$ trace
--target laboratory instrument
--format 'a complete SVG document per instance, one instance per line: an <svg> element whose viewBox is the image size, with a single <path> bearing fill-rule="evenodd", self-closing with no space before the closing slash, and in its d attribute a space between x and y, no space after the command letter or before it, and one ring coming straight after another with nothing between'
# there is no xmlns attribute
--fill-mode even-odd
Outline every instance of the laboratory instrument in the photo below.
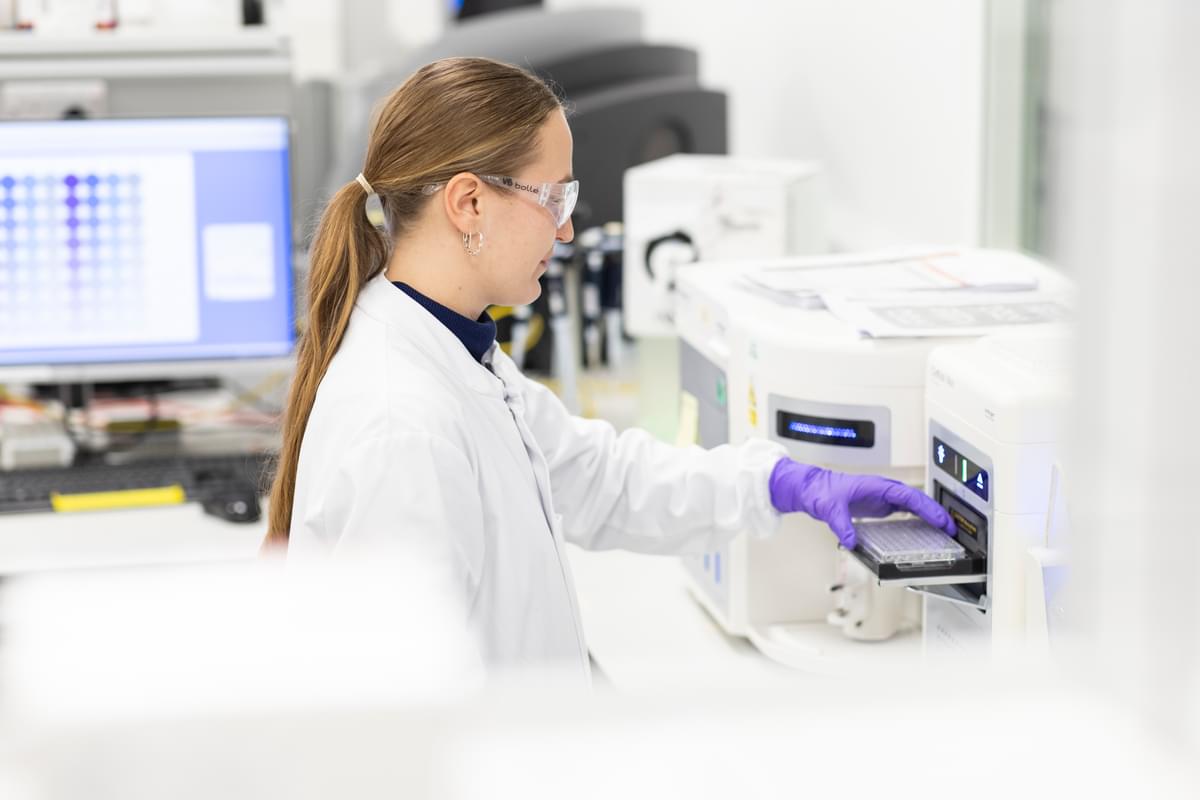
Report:
<svg viewBox="0 0 1200 800"><path fill-rule="evenodd" d="M60 513L175 504L193 501L208 503L220 498L266 490L274 456L266 453L248 453L239 455L198 455L144 459L129 463L92 463L80 466L0 471L0 513L55 511Z"/></svg>
<svg viewBox="0 0 1200 800"><path fill-rule="evenodd" d="M916 487L925 482L928 453L925 438L926 365L931 351L950 340L933 338L869 339L822 307L797 306L785 295L773 295L741 279L753 262L696 265L679 274L676 324L680 340L681 385L680 436L706 447L758 437L784 444L793 459L842 471L881 474ZM918 596L903 590L904 581L883 583L855 557L839 549L837 540L825 524L799 514L786 516L777 536L762 539L743 534L721 550L685 560L694 595L728 633L744 636L775 660L816 671L838 670L846 660L863 658L851 638L882 639L915 632L922 618ZM1049 290L1069 283L1047 265L1014 255ZM959 537L970 558L979 555ZM950 573L970 568L957 562Z"/></svg>
<svg viewBox="0 0 1200 800"><path fill-rule="evenodd" d="M633 336L674 336L674 285L681 268L698 261L739 260L822 253L828 248L820 165L808 161L677 154L628 169L625 174L625 243L623 293L626 331Z"/></svg>
<svg viewBox="0 0 1200 800"><path fill-rule="evenodd" d="M925 563L906 573L886 570L859 548L854 555L887 586L907 585L924 597L924 648L928 655L991 653L1003 656L1025 653L1029 641L1045 643L1047 635L1047 601L1059 588L1065 564L1061 532L1065 523L1058 460L1063 420L1069 394L1070 327L1050 324L993 335L965 344L938 347L929 356L926 389L926 491L953 515L958 531L956 539L966 550L965 559Z"/></svg>
<svg viewBox="0 0 1200 800"><path fill-rule="evenodd" d="M1059 582L1064 542L1060 541L1064 511L1055 520L1053 510L1064 505L1059 470L1063 425L1070 398L1071 329L1067 326L1042 326L984 338L968 345L940 348L930 356L927 376L928 452L927 491L954 514L960 530L959 541L987 562L981 581L924 588L925 644L927 653L970 651L981 645L1000 656L1023 653L1031 635L1045 637L1044 631L1030 629L1028 619L1045 619L1045 593L1040 608L1026 606L1026 577L1033 570L1041 581L1043 569L1032 561L1040 552L1051 583Z"/></svg>

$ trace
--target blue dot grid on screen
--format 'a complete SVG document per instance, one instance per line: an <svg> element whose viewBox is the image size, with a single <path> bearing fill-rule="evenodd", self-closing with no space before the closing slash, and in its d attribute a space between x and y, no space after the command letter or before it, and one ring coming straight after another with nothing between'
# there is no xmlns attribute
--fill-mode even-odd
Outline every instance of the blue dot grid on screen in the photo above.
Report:
<svg viewBox="0 0 1200 800"><path fill-rule="evenodd" d="M140 176L129 173L70 172L63 174L0 174L0 330L7 334L36 335L37 331L64 326L83 326L99 335L144 322Z"/></svg>
<svg viewBox="0 0 1200 800"><path fill-rule="evenodd" d="M265 117L63 121L31 123L0 121L0 367L29 364L102 364L119 362L252 357L286 355L293 342L287 125L282 119Z"/></svg>

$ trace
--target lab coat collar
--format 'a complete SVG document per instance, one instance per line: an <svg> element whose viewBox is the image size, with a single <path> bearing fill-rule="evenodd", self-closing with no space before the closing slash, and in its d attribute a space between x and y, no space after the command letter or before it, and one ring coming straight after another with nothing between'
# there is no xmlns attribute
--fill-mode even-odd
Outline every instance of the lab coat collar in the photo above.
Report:
<svg viewBox="0 0 1200 800"><path fill-rule="evenodd" d="M482 359L484 364L499 380L503 386L505 401L512 408L519 413L524 413L524 397L518 388L521 384L521 375L520 371L510 357L506 354L494 343Z"/></svg>
<svg viewBox="0 0 1200 800"><path fill-rule="evenodd" d="M472 391L503 397L504 391L503 383L484 366L490 362L495 346L485 355L484 364L475 361L458 338L430 313L405 293L399 290L381 273L368 281L360 291L356 304L357 309L386 326L390 347L402 342L408 342L427 355L434 364L452 378L467 385Z"/></svg>
<svg viewBox="0 0 1200 800"><path fill-rule="evenodd" d="M485 312L475 319L469 318L423 294L415 288L401 281L391 281L395 286L425 308L459 339L475 360L479 361L495 342L497 330L496 322Z"/></svg>

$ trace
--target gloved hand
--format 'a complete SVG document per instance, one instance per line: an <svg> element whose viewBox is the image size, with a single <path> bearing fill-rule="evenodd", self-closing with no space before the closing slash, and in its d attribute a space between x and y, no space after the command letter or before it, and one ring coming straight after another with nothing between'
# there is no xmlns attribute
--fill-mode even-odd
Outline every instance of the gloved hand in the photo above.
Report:
<svg viewBox="0 0 1200 800"><path fill-rule="evenodd" d="M952 536L956 533L955 525L948 512L924 493L899 482L879 476L841 473L783 458L774 467L769 482L771 501L775 508L783 513L802 511L828 524L844 547L851 549L856 546L856 533L851 521L851 517L885 517L900 511L910 512Z"/></svg>

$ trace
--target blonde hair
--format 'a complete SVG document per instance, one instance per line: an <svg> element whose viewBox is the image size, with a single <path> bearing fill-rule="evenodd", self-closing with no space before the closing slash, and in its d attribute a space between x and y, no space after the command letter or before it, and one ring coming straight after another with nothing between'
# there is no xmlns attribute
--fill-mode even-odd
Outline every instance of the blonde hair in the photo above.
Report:
<svg viewBox="0 0 1200 800"><path fill-rule="evenodd" d="M362 173L380 199L391 238L398 239L408 230L429 198L420 189L463 172L509 175L517 173L535 159L539 129L551 112L563 106L553 91L537 77L512 65L481 58L451 58L434 62L418 70L385 100L373 124ZM385 268L392 244L366 217L366 190L355 180L350 180L333 195L322 214L310 250L305 328L299 340L296 367L282 421L282 441L271 492L267 545L286 545L290 531L299 452L318 387L340 345L361 287Z"/></svg>

